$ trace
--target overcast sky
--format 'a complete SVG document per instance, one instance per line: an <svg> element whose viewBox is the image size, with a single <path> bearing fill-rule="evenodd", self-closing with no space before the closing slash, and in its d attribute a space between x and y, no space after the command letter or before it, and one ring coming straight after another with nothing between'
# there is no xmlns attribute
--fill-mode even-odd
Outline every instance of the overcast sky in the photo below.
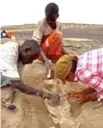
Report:
<svg viewBox="0 0 103 128"><path fill-rule="evenodd" d="M60 15L59 19L61 22L76 23L81 23L98 24L103 24L103 0L0 0L0 16L1 14L0 20L0 24L1 26L8 25L15 25L31 23L36 23L41 19L44 17L44 10L46 5L50 2L54 2L58 4L60 9Z"/></svg>

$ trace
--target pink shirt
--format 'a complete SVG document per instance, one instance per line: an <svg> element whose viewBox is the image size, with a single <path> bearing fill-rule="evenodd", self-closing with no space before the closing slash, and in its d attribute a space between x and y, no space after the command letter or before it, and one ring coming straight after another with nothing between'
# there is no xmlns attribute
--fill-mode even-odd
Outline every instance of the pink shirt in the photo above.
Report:
<svg viewBox="0 0 103 128"><path fill-rule="evenodd" d="M103 99L103 48L99 48L101 49L92 50L85 53L80 56L79 57L78 64L77 62L77 67L75 75L75 81L81 81L86 84L90 85L91 87L97 91L98 102L99 101L102 99Z"/></svg>

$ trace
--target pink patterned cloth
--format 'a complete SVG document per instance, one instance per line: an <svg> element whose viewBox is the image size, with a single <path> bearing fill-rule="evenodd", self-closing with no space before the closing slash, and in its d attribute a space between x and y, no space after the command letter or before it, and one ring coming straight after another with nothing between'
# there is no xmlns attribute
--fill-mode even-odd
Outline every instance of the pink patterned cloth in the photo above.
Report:
<svg viewBox="0 0 103 128"><path fill-rule="evenodd" d="M77 62L77 67L75 75L75 81L80 81L91 86L91 87L97 91L97 95L98 101L102 101L100 100L103 99L103 48L99 48L101 49L92 50L85 53L80 56L79 57L78 64Z"/></svg>

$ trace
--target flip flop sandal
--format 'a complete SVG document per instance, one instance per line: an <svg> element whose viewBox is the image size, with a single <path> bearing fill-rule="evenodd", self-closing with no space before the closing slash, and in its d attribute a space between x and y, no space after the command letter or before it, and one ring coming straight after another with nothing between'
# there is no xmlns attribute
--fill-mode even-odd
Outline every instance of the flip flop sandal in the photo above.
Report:
<svg viewBox="0 0 103 128"><path fill-rule="evenodd" d="M16 109L16 106L12 104L10 104L10 106L9 104L7 108L10 110L12 110Z"/></svg>
<svg viewBox="0 0 103 128"><path fill-rule="evenodd" d="M2 105L7 108L7 109L12 110L16 109L16 106L14 104L6 103L5 104L5 100L4 102L2 98Z"/></svg>

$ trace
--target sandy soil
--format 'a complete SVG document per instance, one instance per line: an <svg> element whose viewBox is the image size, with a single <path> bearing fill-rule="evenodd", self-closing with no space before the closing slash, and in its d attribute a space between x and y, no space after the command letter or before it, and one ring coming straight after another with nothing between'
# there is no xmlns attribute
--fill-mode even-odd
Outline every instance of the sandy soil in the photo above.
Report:
<svg viewBox="0 0 103 128"><path fill-rule="evenodd" d="M2 128L103 128L103 106L95 110L93 108L99 103L97 102L89 102L83 105L78 104L69 99L69 101L65 100L61 97L61 101L59 105L55 105L50 102L47 100L44 101L43 99L33 96L26 95L21 93L22 92L17 91L15 97L14 103L17 105L17 109L14 111L8 111L6 108L2 107L2 115L1 113L2 119ZM64 48L68 51L70 50L74 50L80 53L84 52L88 50L100 47L103 47L102 40L103 42L103 26L99 27L100 26L94 27L96 26L91 26L87 27L75 27L67 28L63 30L64 37L63 44ZM34 62L34 63L30 65L26 65L23 69L22 74L22 78L24 82L35 88L42 89L55 93L55 92L60 94L61 96L70 90L74 90L78 91L86 87L86 86L80 83L76 84L72 83L66 83L66 85L61 85L61 83L57 84L54 80L48 81L44 81L45 75L45 70L44 65L40 64ZM19 42L21 42L26 39L31 38L32 34L33 31L29 30L31 31L25 30L27 31L14 32L14 34ZM2 89L2 95L4 95L9 92L10 87L6 88L8 87Z"/></svg>

